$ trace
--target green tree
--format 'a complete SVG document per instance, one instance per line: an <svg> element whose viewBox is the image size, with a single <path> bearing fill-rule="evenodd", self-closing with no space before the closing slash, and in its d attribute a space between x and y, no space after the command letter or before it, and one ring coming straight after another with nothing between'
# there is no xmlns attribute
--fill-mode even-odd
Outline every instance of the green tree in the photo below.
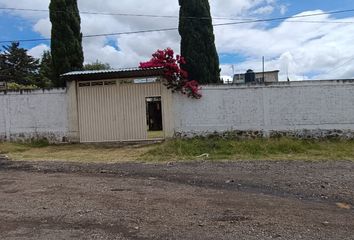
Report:
<svg viewBox="0 0 354 240"><path fill-rule="evenodd" d="M0 52L0 82L5 82L6 80L6 72L5 74L6 68L6 59L4 55L3 56L2 52Z"/></svg>
<svg viewBox="0 0 354 240"><path fill-rule="evenodd" d="M65 82L60 79L60 75L69 71L82 70L84 58L82 47L82 34L80 25L81 21L78 7L77 0L51 0L49 8L50 12L50 20L52 24L51 41L51 51L54 71L56 79L55 80L55 86L59 86L61 87L65 86Z"/></svg>
<svg viewBox="0 0 354 240"><path fill-rule="evenodd" d="M1 78L8 82L10 82L22 85L30 85L34 84L35 80L38 76L39 60L34 58L28 54L26 49L20 47L20 45L18 42L14 42L7 46L3 46L3 50L0 54L0 71Z"/></svg>
<svg viewBox="0 0 354 240"><path fill-rule="evenodd" d="M38 87L45 88L49 88L53 86L54 84L55 75L54 72L53 68L51 52L49 51L44 51L40 62L39 77L36 82L36 84Z"/></svg>
<svg viewBox="0 0 354 240"><path fill-rule="evenodd" d="M112 69L110 65L108 63L104 63L100 62L97 60L95 61L97 62L85 64L84 66L84 70L90 71L91 70L107 70Z"/></svg>
<svg viewBox="0 0 354 240"><path fill-rule="evenodd" d="M200 83L218 83L220 80L220 71L219 60L215 45L215 39L213 31L212 20L210 10L210 6L208 0L179 0L180 9L179 32L181 36L181 55L186 59L186 64L181 67L189 73L189 80L196 80Z"/></svg>

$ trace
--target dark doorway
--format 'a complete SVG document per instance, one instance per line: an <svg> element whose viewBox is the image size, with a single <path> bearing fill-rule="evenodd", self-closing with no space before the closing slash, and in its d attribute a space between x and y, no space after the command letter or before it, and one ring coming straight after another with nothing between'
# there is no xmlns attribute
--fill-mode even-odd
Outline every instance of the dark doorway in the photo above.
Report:
<svg viewBox="0 0 354 240"><path fill-rule="evenodd" d="M146 100L147 121L148 134L148 138L163 138L163 131L162 116L162 112L161 97L147 97Z"/></svg>

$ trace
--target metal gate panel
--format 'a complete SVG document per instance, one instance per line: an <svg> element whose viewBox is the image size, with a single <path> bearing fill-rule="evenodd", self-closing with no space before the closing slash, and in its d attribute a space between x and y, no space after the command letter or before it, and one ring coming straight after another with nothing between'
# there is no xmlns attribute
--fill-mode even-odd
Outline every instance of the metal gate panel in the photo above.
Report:
<svg viewBox="0 0 354 240"><path fill-rule="evenodd" d="M146 97L161 96L162 83L147 83L141 84L119 83L112 85L105 85L104 83L95 86L89 85L80 86L80 81L78 84L78 98L79 120L80 142L98 142L121 141L130 141L147 140L146 109Z"/></svg>

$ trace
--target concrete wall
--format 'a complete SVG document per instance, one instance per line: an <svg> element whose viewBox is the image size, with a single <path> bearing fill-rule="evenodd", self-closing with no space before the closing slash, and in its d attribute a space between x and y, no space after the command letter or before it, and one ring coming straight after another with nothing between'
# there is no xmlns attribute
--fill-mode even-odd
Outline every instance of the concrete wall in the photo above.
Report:
<svg viewBox="0 0 354 240"><path fill-rule="evenodd" d="M77 85L75 81L69 81L71 82L67 82L67 91L66 95L67 99L67 115L68 123L67 136L69 141L72 142L78 142L80 141L79 122L79 117L78 110L79 112L78 106L77 89Z"/></svg>
<svg viewBox="0 0 354 240"><path fill-rule="evenodd" d="M177 94L174 95L174 105L175 131L177 135L191 136L198 135L204 135L216 132L221 133L230 131L240 135L255 136L290 135L300 137L337 137L354 138L354 80L342 80L338 81L319 81L287 82L275 83L267 85L245 86L202 86L203 97L199 100L193 100Z"/></svg>
<svg viewBox="0 0 354 240"><path fill-rule="evenodd" d="M354 80L343 80L339 81L320 81L288 82L273 83L268 85L216 86L203 86L202 92L203 96L200 100L191 99L177 93L168 99L172 107L164 109L171 115L171 121L165 122L165 128L170 136L173 132L177 135L187 136L204 135L216 133L221 134L235 134L241 137L253 137L287 135L299 137L309 137L313 138L332 137L354 138ZM0 93L0 140L21 140L46 137L50 142L79 141L78 108L76 94L76 86L73 82L65 89L45 91L32 91Z"/></svg>
<svg viewBox="0 0 354 240"><path fill-rule="evenodd" d="M60 142L67 139L68 126L67 99L66 90L59 89L55 90L44 90L13 92L0 92L0 140L24 140L34 138L46 138L52 142Z"/></svg>

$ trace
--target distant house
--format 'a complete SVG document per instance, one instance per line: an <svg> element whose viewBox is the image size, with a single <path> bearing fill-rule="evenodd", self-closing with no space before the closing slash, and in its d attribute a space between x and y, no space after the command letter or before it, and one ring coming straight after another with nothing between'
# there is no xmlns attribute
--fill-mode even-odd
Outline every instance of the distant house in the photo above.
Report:
<svg viewBox="0 0 354 240"><path fill-rule="evenodd" d="M262 72L254 72L254 75L253 80L249 81L246 81L247 79L246 75L252 70L249 70L248 73L240 74L235 74L233 78L233 83L236 84L242 84L250 82L259 83L264 83L262 82L269 83L278 82L279 80L279 76L278 78L279 72L279 70L270 71ZM264 82L263 79L263 75L264 77Z"/></svg>

